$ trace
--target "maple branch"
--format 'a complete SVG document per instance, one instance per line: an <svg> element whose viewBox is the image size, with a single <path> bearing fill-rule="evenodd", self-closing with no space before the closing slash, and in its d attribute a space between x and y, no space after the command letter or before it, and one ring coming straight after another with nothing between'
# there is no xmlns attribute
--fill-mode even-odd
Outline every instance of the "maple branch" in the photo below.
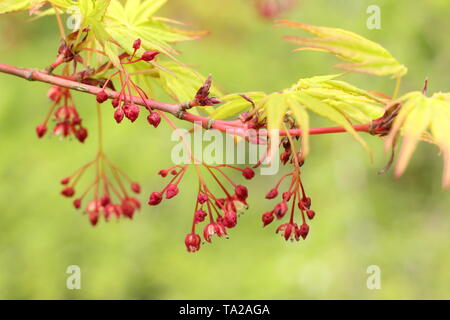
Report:
<svg viewBox="0 0 450 320"><path fill-rule="evenodd" d="M182 120L188 121L194 123L200 123L204 129L214 129L231 134L247 137L247 129L245 125L235 120L225 121L227 120L213 120L210 118L197 115L184 111L185 107L187 103L176 104L166 103L151 99L146 99L136 96L126 95L127 100L133 101L134 104L142 106L148 106L154 109L171 114ZM10 74L30 81L38 81L77 91L95 95L104 90L110 99L119 98L119 92L90 85L68 79L60 76L49 74L48 72L29 68L20 68L5 64L0 64L0 73ZM347 132L344 127L336 126L338 127L329 127L313 128L309 129L309 134L313 135L318 134L338 133ZM365 132L370 133L372 125L369 123L368 124L352 125L355 131ZM293 136L298 136L302 134L302 129L289 129L289 134ZM287 136L286 130L279 130L280 136ZM190 107L196 106L191 102L189 102Z"/></svg>
<svg viewBox="0 0 450 320"><path fill-rule="evenodd" d="M104 90L108 95L109 100L119 97L119 92L114 91L78 82L65 78L47 73L48 72L26 68L20 68L4 64L0 64L0 72L13 75L31 81L38 81L43 82L77 91L83 92L95 95ZM152 108L173 114L175 114L180 111L180 105L165 103L150 99L146 99L146 103ZM127 99L129 99L138 105L145 106L144 102L140 97L132 96L127 96Z"/></svg>

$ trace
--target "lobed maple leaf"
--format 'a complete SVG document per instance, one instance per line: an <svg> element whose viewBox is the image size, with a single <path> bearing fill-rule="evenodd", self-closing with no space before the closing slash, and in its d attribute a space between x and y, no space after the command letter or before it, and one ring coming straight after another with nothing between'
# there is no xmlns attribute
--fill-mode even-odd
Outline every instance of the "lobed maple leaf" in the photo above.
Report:
<svg viewBox="0 0 450 320"><path fill-rule="evenodd" d="M328 52L346 61L352 62L349 64L338 64L336 67L343 70L354 72L365 73L380 76L386 76L390 75L394 78L399 78L403 76L407 73L407 68L401 64L384 48L380 45L352 32L337 28L321 27L315 26L283 20L278 20L281 24L281 26L285 26L300 29L317 36L313 38L294 36L284 36L285 40L301 45L302 47L293 51L311 50Z"/></svg>

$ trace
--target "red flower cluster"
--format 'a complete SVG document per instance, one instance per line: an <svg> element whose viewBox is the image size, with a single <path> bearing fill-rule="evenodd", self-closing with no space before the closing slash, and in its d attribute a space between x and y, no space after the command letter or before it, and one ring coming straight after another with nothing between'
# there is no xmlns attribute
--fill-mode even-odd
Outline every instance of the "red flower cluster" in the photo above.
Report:
<svg viewBox="0 0 450 320"><path fill-rule="evenodd" d="M291 202L291 209L289 222L281 225L277 228L276 232L281 233L285 240L289 239L298 241L301 238L305 239L309 232L309 226L306 221L306 215L309 220L314 219L315 213L311 208L311 200L306 194L300 175L300 167L305 163L301 152L297 152L291 147L291 143L287 137L282 142L284 152L280 155L280 159L284 165L289 161L294 164L294 169L292 172L282 176L275 186L266 195L266 199L273 199L279 196L278 190L281 184L287 177L291 177L289 187L286 191L282 193L282 201L276 204L272 210L267 212L262 215L262 219L264 227L272 223L275 218L279 220L285 216L289 209L288 203ZM294 219L296 207L300 210L301 224L294 223Z"/></svg>
<svg viewBox="0 0 450 320"><path fill-rule="evenodd" d="M315 215L314 211L310 209L311 205L311 199L306 194L301 180L299 171L293 171L280 179L274 188L269 191L266 196L267 199L275 199L278 195L278 189L282 181L287 177L291 177L290 185L288 190L282 193L282 201L275 205L275 207L270 211L263 214L262 219L264 227L271 223L276 218L279 220L285 216L289 209L288 205L291 201L291 210L289 222L279 226L276 231L277 233L281 232L283 237L287 240L289 239L298 241L301 238L305 239L309 231L309 227L306 221L305 214L309 220L313 219ZM294 222L294 216L296 205L300 211L302 223L298 225Z"/></svg>
<svg viewBox="0 0 450 320"><path fill-rule="evenodd" d="M36 127L36 133L39 138L43 137L47 131L47 125L52 113L55 124L53 130L53 134L64 138L69 136L73 136L81 142L84 142L88 134L87 129L82 126L82 121L74 104L69 90L67 89L56 86L52 86L48 92L48 97L53 103L43 123ZM58 108L57 105L61 103L62 103Z"/></svg>
<svg viewBox="0 0 450 320"><path fill-rule="evenodd" d="M227 229L233 229L237 224L237 218L248 206L246 200L248 196L248 191L246 187L234 183L229 176L226 175L221 168L226 167L237 170L242 172L243 176L250 180L254 176L254 172L251 168L242 169L226 165L211 166L213 165L202 164L203 167L217 184L223 193L223 196L218 196L213 194L206 184L203 176L200 172L200 170L196 170L199 180L199 186L194 213L191 232L185 238L185 243L186 247L189 252L194 252L200 250L201 238L196 232L196 226L208 219L208 223L203 227L203 240L210 242L213 235L220 237L227 236ZM183 166L175 166L171 168L162 170L158 173L163 177L172 174L172 178L162 191L152 193L149 198L148 204L153 206L160 204L164 196L169 199L177 195L179 191L178 186L189 165ZM233 192L226 188L222 180L226 180L234 188Z"/></svg>
<svg viewBox="0 0 450 320"><path fill-rule="evenodd" d="M106 222L113 217L118 218L122 216L131 219L136 211L140 209L141 205L138 199L130 195L125 186L125 181L130 185L130 189L136 194L140 193L140 185L131 181L127 175L119 168L112 164L103 154L99 154L96 159L87 163L74 172L73 174L61 180L61 184L65 186L61 192L64 197L73 197L75 194L75 187L86 170L93 165L96 167L96 178L73 202L74 208L80 209L84 198L92 191L94 197L87 204L85 208L84 213L88 215L91 224L95 226L98 222L99 218L103 216ZM107 165L114 180L109 179L105 169Z"/></svg>
<svg viewBox="0 0 450 320"><path fill-rule="evenodd" d="M134 101L132 98L134 92L138 94L144 104L149 112L147 119L149 123L156 128L159 124L161 120L159 113L152 110L152 108L145 102L148 98L145 92L137 85L133 82L130 75L124 66L128 64L132 64L141 61L151 62L160 53L156 51L145 51L140 58L133 60L135 55L141 46L141 39L134 40L133 47L134 51L132 55L127 58L127 55L120 56L122 68L111 75L104 84L101 91L97 94L96 99L98 103L102 103L109 99L109 95L103 90L106 88L113 77L119 75L121 84L121 89L118 96L111 101L112 106L116 109L114 113L114 117L117 123L120 123L125 117L132 122L136 121L140 113L140 108Z"/></svg>
<svg viewBox="0 0 450 320"><path fill-rule="evenodd" d="M158 174L163 178L169 175L169 174L173 176L168 184L159 192L155 192L151 193L150 198L149 196L148 204L152 206L158 205L162 200L165 194L166 199L170 199L176 196L179 192L178 185L186 171L188 166L181 166L177 165L168 169L159 170Z"/></svg>
<svg viewBox="0 0 450 320"><path fill-rule="evenodd" d="M54 113L54 117L56 124L53 130L53 134L63 137L66 137L70 135L74 135L80 142L84 142L87 137L87 130L82 126L80 118L75 106L60 106Z"/></svg>

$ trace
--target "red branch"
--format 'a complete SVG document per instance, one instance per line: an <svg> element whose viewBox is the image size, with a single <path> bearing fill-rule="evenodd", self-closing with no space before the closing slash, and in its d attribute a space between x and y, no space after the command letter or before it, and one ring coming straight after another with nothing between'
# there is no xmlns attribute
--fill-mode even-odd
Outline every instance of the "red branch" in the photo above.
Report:
<svg viewBox="0 0 450 320"><path fill-rule="evenodd" d="M183 111L183 107L187 105L186 103L178 104L174 104L166 103L150 99L145 99L145 102L141 97L133 96L127 96L127 99L133 101L136 105L149 106L154 109L169 113L185 121L201 123L203 128L210 129L214 129L236 135L245 137L247 129L245 125L240 120L232 120L228 121L222 120L213 120L207 117L198 116L188 112ZM81 92L97 95L102 89L98 87L78 82L59 76L50 74L44 71L26 68L20 68L4 64L0 64L0 72L13 75L31 81L39 81ZM341 127L323 127L321 128L311 128L308 134L321 134L346 132L345 128ZM354 130L362 132L369 132L372 124L368 124L353 125ZM118 98L120 92L104 89L110 99ZM302 129L292 129L288 132L293 136L297 136L302 134ZM280 136L286 136L286 130L279 130Z"/></svg>

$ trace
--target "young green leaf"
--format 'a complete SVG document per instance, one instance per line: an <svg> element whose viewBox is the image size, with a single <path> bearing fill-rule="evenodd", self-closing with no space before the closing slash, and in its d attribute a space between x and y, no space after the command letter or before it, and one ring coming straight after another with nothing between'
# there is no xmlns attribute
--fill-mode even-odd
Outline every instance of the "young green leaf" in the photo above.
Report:
<svg viewBox="0 0 450 320"><path fill-rule="evenodd" d="M276 92L269 95L263 99L261 103L257 105L257 109L264 109L264 114L266 118L267 128L269 131L276 130L282 128L282 123L286 114L287 110L287 105L286 101L285 96L282 92Z"/></svg>
<svg viewBox="0 0 450 320"><path fill-rule="evenodd" d="M63 9L67 9L70 6L77 5L77 2L69 0L0 0L0 14L19 11L28 10L35 8L39 8L46 3L51 3Z"/></svg>
<svg viewBox="0 0 450 320"><path fill-rule="evenodd" d="M331 105L311 95L304 91L298 91L295 95L291 95L296 99L308 109L322 117L324 117L341 126L357 140L369 153L372 156L370 149L366 143L354 129L351 123L342 113L337 110Z"/></svg>
<svg viewBox="0 0 450 320"><path fill-rule="evenodd" d="M30 9L32 4L30 3L33 1L27 0L2 0L0 3L0 14L2 14L17 11L25 10Z"/></svg>
<svg viewBox="0 0 450 320"><path fill-rule="evenodd" d="M350 64L340 64L335 67L348 71L372 74L379 76L385 76L389 75L395 78L403 77L407 72L407 68L401 64L384 48L378 44L362 37L352 32L336 28L321 27L281 20L282 26L286 26L304 30L316 36L315 38L311 38L292 36L288 36L284 37L285 40L304 46L296 51L305 50L326 51L346 61L351 62Z"/></svg>
<svg viewBox="0 0 450 320"><path fill-rule="evenodd" d="M107 18L105 21L105 26L113 40L122 46L126 52L131 53L132 49L131 45L133 41L139 38L142 42L142 47L147 50L154 50L162 52L171 57L178 52L171 47L170 43L195 39L206 34L204 31L186 31L172 27L167 22L171 20L166 20L154 17L155 12L161 8L166 2L166 0L148 0L144 1L138 0L129 0L123 6L119 0L112 0L107 12ZM106 41L111 39L102 39Z"/></svg>
<svg viewBox="0 0 450 320"><path fill-rule="evenodd" d="M297 94L292 92L286 95L286 102L292 115L296 122L298 126L298 128L302 130L301 140L302 142L302 148L303 156L306 157L309 153L310 148L309 145L309 127L310 129L309 120L309 116L304 105L302 104L296 99L292 95Z"/></svg>
<svg viewBox="0 0 450 320"><path fill-rule="evenodd" d="M265 119L270 140L270 157L274 157L275 153L278 148L279 134L278 136L279 129L283 128L283 122L285 118L288 107L286 101L286 97L284 92L276 92L267 96L260 101L256 106L260 113L261 119Z"/></svg>
<svg viewBox="0 0 450 320"><path fill-rule="evenodd" d="M154 15L159 9L167 3L167 0L149 0L145 1L137 0L128 0L125 5L125 12L127 16L127 21L132 21L136 24L144 23L148 21L148 19Z"/></svg>
<svg viewBox="0 0 450 320"><path fill-rule="evenodd" d="M367 123L382 116L384 112L384 101L376 97L364 90L356 87L346 82L335 80L338 75L332 75L328 76L318 76L299 80L295 85L291 87L291 90L304 92L332 106L338 111L342 113L345 117L360 123Z"/></svg>

